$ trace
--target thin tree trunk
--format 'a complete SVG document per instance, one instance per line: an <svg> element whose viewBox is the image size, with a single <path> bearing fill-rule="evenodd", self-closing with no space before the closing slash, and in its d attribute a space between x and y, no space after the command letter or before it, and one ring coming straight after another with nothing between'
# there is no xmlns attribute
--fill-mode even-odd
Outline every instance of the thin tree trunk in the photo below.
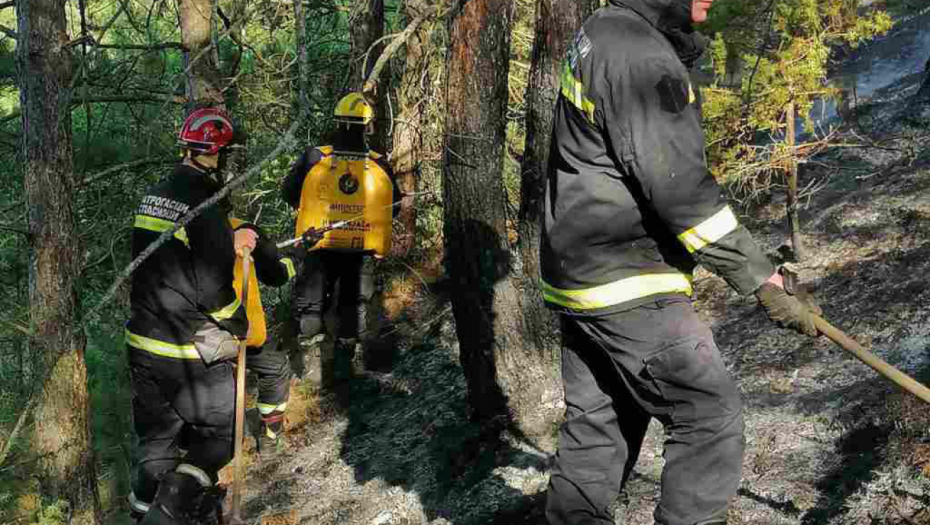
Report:
<svg viewBox="0 0 930 525"><path fill-rule="evenodd" d="M526 139L521 170L521 194L518 220L519 250L524 278L522 311L528 339L538 351L540 361L549 367L538 367L539 383L551 385L551 396L545 404L554 408L549 416L555 419L560 415L555 408L561 400L561 383L558 371L560 350L557 321L554 315L546 309L538 285L540 277L539 260L540 230L542 226L546 179L554 106L560 90L560 72L566 49L583 22L599 5L598 0L538 0L537 5L533 53L526 94Z"/></svg>
<svg viewBox="0 0 930 525"><path fill-rule="evenodd" d="M353 89L360 91L384 48L384 44L379 41L384 33L384 0L357 0L355 15L351 22L351 32L352 52L355 65L352 81ZM376 126L374 136L369 139L372 149L385 154L390 125L386 99L389 87L386 83L388 77L386 68L379 77L372 91L367 94L374 106L376 118Z"/></svg>
<svg viewBox="0 0 930 525"><path fill-rule="evenodd" d="M461 3L452 16L446 90L447 115L443 165L444 233L452 284L452 304L460 350L460 358L466 378L474 419L493 428L499 423L507 423L512 430L535 442L546 441L552 429L540 414L548 393L547 385L537 384L535 369L541 366L533 345L527 343L521 308L520 293L512 276L512 256L508 240L505 191L502 178L503 150L506 139L510 35L513 3L509 0L469 0Z"/></svg>
<svg viewBox="0 0 930 525"><path fill-rule="evenodd" d="M51 501L67 501L72 524L87 525L101 523L101 516L89 422L89 398L84 354L86 342L83 332L74 324L78 308L76 282L81 266L80 234L75 223L72 196L77 193L72 163L71 86L73 67L66 29L65 0L20 0L16 6L19 39L17 43L17 72L23 123L22 146L22 167L24 175L30 239L29 289L31 334L29 346L43 364L41 376L48 372L49 379L42 385L36 408L33 447L38 455L41 492Z"/></svg>
<svg viewBox="0 0 930 525"><path fill-rule="evenodd" d="M788 162L786 198L787 208L786 212L788 225L790 233L794 257L797 262L802 261L804 252L801 238L797 199L798 185L798 165L796 156L792 153ZM786 119L787 123L786 138L789 148L793 153L795 144L795 106L792 101L788 106Z"/></svg>
<svg viewBox="0 0 930 525"><path fill-rule="evenodd" d="M211 36L212 32L213 0L178 0L179 6L181 37L182 42L187 50L189 59L185 65L188 69L187 97L192 107L207 105L222 105L224 101L219 83L220 73L214 60L214 53L205 50L212 44Z"/></svg>
<svg viewBox="0 0 930 525"><path fill-rule="evenodd" d="M421 78L426 65L424 50L428 44L429 32L421 26L407 41L404 70L397 96L400 111L394 130L394 144L392 156L397 183L404 193L415 193L417 189L417 179L421 161L423 113ZM405 197L398 213L398 222L401 226L400 231L395 231L393 246L393 250L396 255L406 254L416 243L416 211L414 197ZM405 5L405 12L408 24L429 8L429 4L422 0L406 0Z"/></svg>
<svg viewBox="0 0 930 525"><path fill-rule="evenodd" d="M299 118L306 118L305 114L309 109L309 86L308 79L309 71L307 50L306 15L304 11L303 0L294 0L295 27L295 42L298 59L297 64L298 104L298 112Z"/></svg>

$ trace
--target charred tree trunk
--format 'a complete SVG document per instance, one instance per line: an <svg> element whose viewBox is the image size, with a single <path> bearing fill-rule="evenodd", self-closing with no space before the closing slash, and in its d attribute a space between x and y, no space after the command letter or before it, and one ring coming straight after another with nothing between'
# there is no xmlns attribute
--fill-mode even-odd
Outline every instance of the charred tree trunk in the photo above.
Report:
<svg viewBox="0 0 930 525"><path fill-rule="evenodd" d="M539 413L549 393L547 387L536 382L541 363L532 344L528 344L521 308L521 294L513 277L506 216L506 198L502 175L508 96L509 54L512 13L512 2L508 0L469 0L461 3L452 16L446 90L447 115L443 165L444 231L452 289L452 304L460 350L460 358L466 378L474 419L493 428L504 422L515 432L543 446L549 446L551 427Z"/></svg>
<svg viewBox="0 0 930 525"><path fill-rule="evenodd" d="M39 457L38 475L43 495L53 501L67 501L71 516L70 523L84 525L100 523L101 517L89 423L89 399L84 354L86 342L83 332L76 326L77 302L76 282L81 268L80 231L76 228L72 198L77 192L72 163L72 131L70 111L73 67L66 29L65 0L19 0L16 6L18 33L16 63L22 113L22 166L25 182L30 250L29 290L31 334L29 345L34 354L41 357L41 373L49 379L36 387L41 388L36 406L33 446Z"/></svg>
<svg viewBox="0 0 930 525"><path fill-rule="evenodd" d="M356 65L353 75L353 89L361 90L364 82L372 71L374 65L384 48L384 44L380 41L384 31L384 0L357 0L358 4L350 25L353 58ZM381 153L386 153L387 139L389 135L389 127L386 97L388 92L386 67L375 83L372 91L366 94L374 106L376 118L375 135L369 139L371 148Z"/></svg>
<svg viewBox="0 0 930 525"><path fill-rule="evenodd" d="M212 45L213 15L214 11L213 0L178 0L180 21L181 38L188 58L185 62L187 69L187 96L190 109L204 105L219 106L224 102L219 81L220 72L215 61L215 55L206 49Z"/></svg>
<svg viewBox="0 0 930 525"><path fill-rule="evenodd" d="M539 243L543 217L546 179L554 106L560 90L560 66L573 36L583 22L599 5L598 0L538 0L537 5L533 54L526 94L526 139L521 170L521 191L518 221L519 241L518 245L524 282L521 288L523 293L521 310L523 314L527 340L538 353L537 359L546 366L536 367L538 385L549 385L552 395L545 404L554 408L549 417L559 417L555 408L560 402L561 382L558 372L560 349L557 320L545 307L538 285L540 277L539 260Z"/></svg>
<svg viewBox="0 0 930 525"><path fill-rule="evenodd" d="M429 32L421 27L407 40L404 70L398 94L400 113L394 128L394 143L392 158L397 182L404 193L416 193L422 148L422 127L424 106L421 101L424 94L421 88L421 78L426 65L425 48L428 44ZM415 244L416 218L415 197L404 197L398 216L402 231L394 233L393 252L398 255L406 254ZM429 9L429 4L422 0L406 0L405 5L405 12L408 24Z"/></svg>

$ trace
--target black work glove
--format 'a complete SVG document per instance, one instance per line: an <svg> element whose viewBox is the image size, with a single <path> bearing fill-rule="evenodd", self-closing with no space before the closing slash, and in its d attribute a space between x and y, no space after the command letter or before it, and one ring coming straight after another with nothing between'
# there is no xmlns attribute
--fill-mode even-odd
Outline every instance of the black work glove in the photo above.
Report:
<svg viewBox="0 0 930 525"><path fill-rule="evenodd" d="M320 230L316 228L310 227L301 235L301 241L300 243L306 251L314 247L319 241L323 239L324 234L320 232Z"/></svg>
<svg viewBox="0 0 930 525"><path fill-rule="evenodd" d="M769 282L764 283L755 293L771 320L781 327L793 329L808 336L815 337L819 335L813 316L822 314L822 310L811 299L805 287L798 282L797 274L781 266L778 271L783 276L784 288Z"/></svg>

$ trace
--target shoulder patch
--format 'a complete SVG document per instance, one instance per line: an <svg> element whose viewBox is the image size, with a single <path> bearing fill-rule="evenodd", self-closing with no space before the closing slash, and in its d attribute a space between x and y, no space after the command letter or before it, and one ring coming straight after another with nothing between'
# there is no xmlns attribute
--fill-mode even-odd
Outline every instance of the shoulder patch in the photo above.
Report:
<svg viewBox="0 0 930 525"><path fill-rule="evenodd" d="M686 85L685 81L667 74L656 84L656 89L658 93L661 109L667 112L676 114L682 112L691 101L693 96L690 85Z"/></svg>

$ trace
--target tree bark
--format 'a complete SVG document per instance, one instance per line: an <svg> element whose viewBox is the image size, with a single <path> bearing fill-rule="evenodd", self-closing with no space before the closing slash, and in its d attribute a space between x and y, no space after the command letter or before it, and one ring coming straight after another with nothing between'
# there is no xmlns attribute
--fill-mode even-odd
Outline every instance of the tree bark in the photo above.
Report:
<svg viewBox="0 0 930 525"><path fill-rule="evenodd" d="M101 517L89 423L89 399L84 354L86 342L83 332L75 324L78 307L76 285L81 266L80 233L76 227L72 198L77 192L72 162L71 87L73 64L66 29L65 0L20 0L16 6L18 34L16 61L22 113L22 166L25 182L30 248L29 288L31 335L28 344L44 365L40 371L49 378L40 388L36 411L33 445L39 459L38 475L43 495L51 500L67 502L72 523L84 525L101 523Z"/></svg>
<svg viewBox="0 0 930 525"><path fill-rule="evenodd" d="M540 413L551 392L536 380L541 366L533 344L528 344L521 308L520 292L512 275L512 256L508 240L505 190L502 177L503 147L506 142L506 112L508 100L509 55L512 8L511 0L470 0L460 3L452 15L446 89L447 120L443 155L444 237L452 286L452 304L460 350L460 359L465 373L474 420L492 427L504 422L515 432L543 447L550 447L552 429Z"/></svg>
<svg viewBox="0 0 930 525"><path fill-rule="evenodd" d="M353 89L361 91L364 83L384 48L383 42L379 42L384 33L384 0L356 0L355 14L351 21L351 33L352 53L355 66L352 79ZM390 126L386 100L388 90L387 81L388 75L386 67L371 91L366 94L375 107L376 125L374 134L369 140L371 148L381 153L387 153L386 149Z"/></svg>
<svg viewBox="0 0 930 525"><path fill-rule="evenodd" d="M786 113L787 128L786 133L787 143L792 153L788 161L786 192L786 217L791 237L792 249L795 261L799 262L803 260L804 252L801 237L797 202L798 180L798 164L794 150L796 138L795 123L795 106L792 101L788 106Z"/></svg>
<svg viewBox="0 0 930 525"><path fill-rule="evenodd" d="M575 33L586 19L599 5L598 0L537 0L534 46L526 94L526 138L521 169L521 193L518 220L519 242L518 246L522 269L522 307L528 342L536 351L540 366L535 367L537 382L551 392L546 405L553 408L546 415L554 427L555 419L562 416L556 408L561 400L560 351L557 318L545 307L538 284L540 278L539 249L554 106L560 91L560 72L565 53Z"/></svg>
<svg viewBox="0 0 930 525"><path fill-rule="evenodd" d="M426 65L424 52L429 43L429 32L421 26L407 41L404 70L397 95L400 111L394 129L394 143L392 155L393 165L397 183L404 193L415 193L422 152L422 136L423 112L421 78ZM396 255L406 254L416 243L416 213L414 197L405 197L398 213L398 222L401 226L400 232L395 231L393 246L393 250ZM429 4L423 0L405 0L405 13L408 24L429 9Z"/></svg>
<svg viewBox="0 0 930 525"><path fill-rule="evenodd" d="M187 50L188 60L184 62L187 69L187 96L192 108L206 105L221 106L224 101L219 83L220 73L214 58L214 53L205 50L211 45L213 6L212 0L178 0L182 43Z"/></svg>

